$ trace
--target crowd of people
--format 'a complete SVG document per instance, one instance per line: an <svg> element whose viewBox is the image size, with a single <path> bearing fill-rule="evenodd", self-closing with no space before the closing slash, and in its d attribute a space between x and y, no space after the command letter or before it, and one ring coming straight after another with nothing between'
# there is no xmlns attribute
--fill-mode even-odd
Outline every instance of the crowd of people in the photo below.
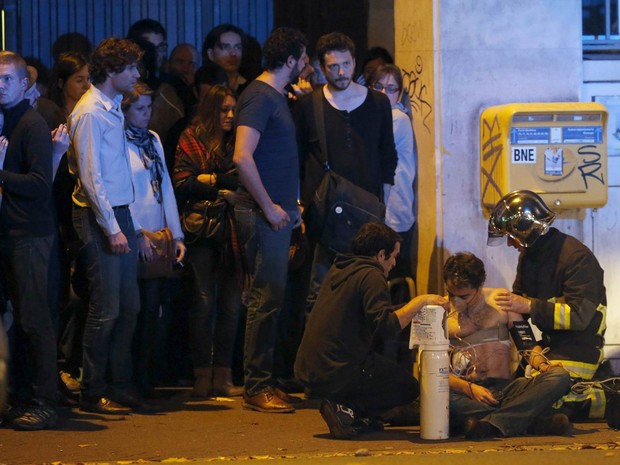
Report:
<svg viewBox="0 0 620 465"><path fill-rule="evenodd" d="M302 400L292 391L323 400L319 409L333 437L347 439L384 425L419 424L417 401L419 387L410 370L385 351L424 305L440 305L450 312L450 336L464 344L458 363L472 365L450 375L452 428L473 439L526 433L566 434L578 412L601 416L600 395L570 396L571 378L593 379L600 364L606 302L602 273L593 255L576 240L548 227L554 216L543 208L525 239L507 227L510 199L491 221L495 235L508 235L523 252L514 292L483 289L484 265L470 254L457 254L448 261L444 275L449 296L421 295L393 304L388 285L389 278L412 276L411 249L415 218L416 143L402 73L385 50L375 46L357 70L355 43L346 35L335 31L319 38L312 58L304 33L292 28L276 28L258 50L242 29L230 24L217 25L206 36L200 53L190 44L177 44L168 58L166 31L159 22L148 19L132 24L126 38L109 37L95 47L70 47L58 52L47 88L36 80L36 70L15 52L0 52L0 105L3 124L0 140L0 258L3 320L10 337L9 398L3 422L23 431L55 427L61 402L88 412L119 415L149 409L157 386L190 382L192 397L241 396L243 408L265 413L291 413ZM340 253L314 233L322 227L302 212L313 200L328 168L386 204L384 222L366 222L354 236L351 253ZM529 318L544 332L545 340L524 356L538 376L515 378L510 366L508 328ZM547 291L530 278L541 254L530 255L535 240L549 254ZM159 238L166 233L175 264L164 274L153 274ZM588 261L596 288L570 273L568 258ZM482 348L478 332L500 325L502 337ZM572 403L581 407L554 412L552 405Z"/></svg>

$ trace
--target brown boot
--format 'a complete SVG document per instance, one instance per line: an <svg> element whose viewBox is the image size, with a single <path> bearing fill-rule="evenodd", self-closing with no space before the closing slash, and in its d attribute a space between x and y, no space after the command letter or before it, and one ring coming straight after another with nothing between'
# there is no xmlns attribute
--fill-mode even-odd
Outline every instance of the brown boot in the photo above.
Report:
<svg viewBox="0 0 620 465"><path fill-rule="evenodd" d="M206 368L196 368L193 370L194 376L194 385L190 395L193 397L211 397L213 394L213 367L208 367Z"/></svg>
<svg viewBox="0 0 620 465"><path fill-rule="evenodd" d="M243 388L237 387L233 385L232 381L231 368L219 367L214 367L213 390L216 396L231 397L241 396L243 393Z"/></svg>

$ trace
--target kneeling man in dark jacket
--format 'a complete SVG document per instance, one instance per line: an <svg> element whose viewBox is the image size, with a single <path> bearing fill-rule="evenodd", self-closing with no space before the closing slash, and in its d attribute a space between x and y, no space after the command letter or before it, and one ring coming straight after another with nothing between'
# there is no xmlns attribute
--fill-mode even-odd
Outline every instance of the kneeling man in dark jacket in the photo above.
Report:
<svg viewBox="0 0 620 465"><path fill-rule="evenodd" d="M386 277L395 264L400 248L401 237L386 225L376 222L363 225L353 240L352 254L337 256L325 279L308 321L295 364L295 374L305 387L310 396L323 399L319 410L333 437L340 439L350 439L357 436L362 429L384 418L385 413L397 407L410 404L418 398L419 387L411 372L376 351L382 342L396 338L399 332L410 323L416 313L426 305L443 305L447 310L449 303L440 295L419 295L397 310L392 305Z"/></svg>

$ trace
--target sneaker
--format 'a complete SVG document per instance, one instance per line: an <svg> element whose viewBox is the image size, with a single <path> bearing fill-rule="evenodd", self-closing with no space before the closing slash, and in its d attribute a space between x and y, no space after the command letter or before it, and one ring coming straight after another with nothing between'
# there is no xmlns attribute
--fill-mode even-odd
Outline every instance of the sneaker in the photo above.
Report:
<svg viewBox="0 0 620 465"><path fill-rule="evenodd" d="M384 431L384 424L381 420L377 419L365 418L356 418L352 424L352 427L356 429L358 434L370 432Z"/></svg>
<svg viewBox="0 0 620 465"><path fill-rule="evenodd" d="M350 408L342 404L325 399L322 402L320 406L320 412L323 419L326 423L328 425L331 436L336 439L351 439L357 437L359 433L359 429L355 425L357 419L354 411Z"/></svg>
<svg viewBox="0 0 620 465"><path fill-rule="evenodd" d="M44 400L33 399L32 403L28 406L23 414L12 421L13 426L19 430L28 430L26 431L40 430L54 427L56 425L58 418L56 409L48 404Z"/></svg>
<svg viewBox="0 0 620 465"><path fill-rule="evenodd" d="M547 417L537 417L534 422L528 430L529 433L536 435L544 435L567 436L572 432L572 425L567 415L559 412Z"/></svg>
<svg viewBox="0 0 620 465"><path fill-rule="evenodd" d="M13 422L17 418L23 416L27 409L28 404L22 401L13 404L9 406L2 417L2 424L9 424Z"/></svg>

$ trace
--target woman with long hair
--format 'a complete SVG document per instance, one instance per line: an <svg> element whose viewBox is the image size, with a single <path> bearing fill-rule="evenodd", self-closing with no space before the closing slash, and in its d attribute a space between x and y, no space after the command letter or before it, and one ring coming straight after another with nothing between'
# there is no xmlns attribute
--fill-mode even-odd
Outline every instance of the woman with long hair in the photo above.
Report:
<svg viewBox="0 0 620 465"><path fill-rule="evenodd" d="M87 91L90 86L88 64L85 58L79 52L67 52L60 54L53 68L51 83L47 90L47 98L55 103L62 111L66 119L71 112L83 94Z"/></svg>
<svg viewBox="0 0 620 465"><path fill-rule="evenodd" d="M223 243L200 236L192 236L189 231L185 231L188 244L188 260L194 277L195 295L189 318L190 330L190 347L194 376L193 396L208 397L212 395L237 396L242 394L242 389L232 385L231 370L237 323L241 305L241 274L234 222L230 213L227 220L231 226L230 231ZM233 149L233 123L236 100L232 91L226 87L215 85L207 90L200 103L195 117L190 125L181 135L177 149L173 179L180 204L188 207L198 201L223 199L231 212L238 180L232 159Z"/></svg>
<svg viewBox="0 0 620 465"><path fill-rule="evenodd" d="M50 270L60 269L59 273L50 272L50 300L53 311L59 307L59 339L58 354L62 393L68 401L79 392L80 385L78 381L82 359L82 336L87 308L87 299L86 284L82 282L84 273L77 270L80 265L77 259L77 237L73 228L72 215L72 194L75 187L75 180L69 172L67 157L65 153L69 143L66 125L67 119L81 97L91 87L87 60L81 53L70 51L59 55L53 67L51 79L45 95L38 99L36 109L43 116L52 132L52 137L54 142L53 165L54 180L53 189L58 224L59 244L54 244Z"/></svg>

